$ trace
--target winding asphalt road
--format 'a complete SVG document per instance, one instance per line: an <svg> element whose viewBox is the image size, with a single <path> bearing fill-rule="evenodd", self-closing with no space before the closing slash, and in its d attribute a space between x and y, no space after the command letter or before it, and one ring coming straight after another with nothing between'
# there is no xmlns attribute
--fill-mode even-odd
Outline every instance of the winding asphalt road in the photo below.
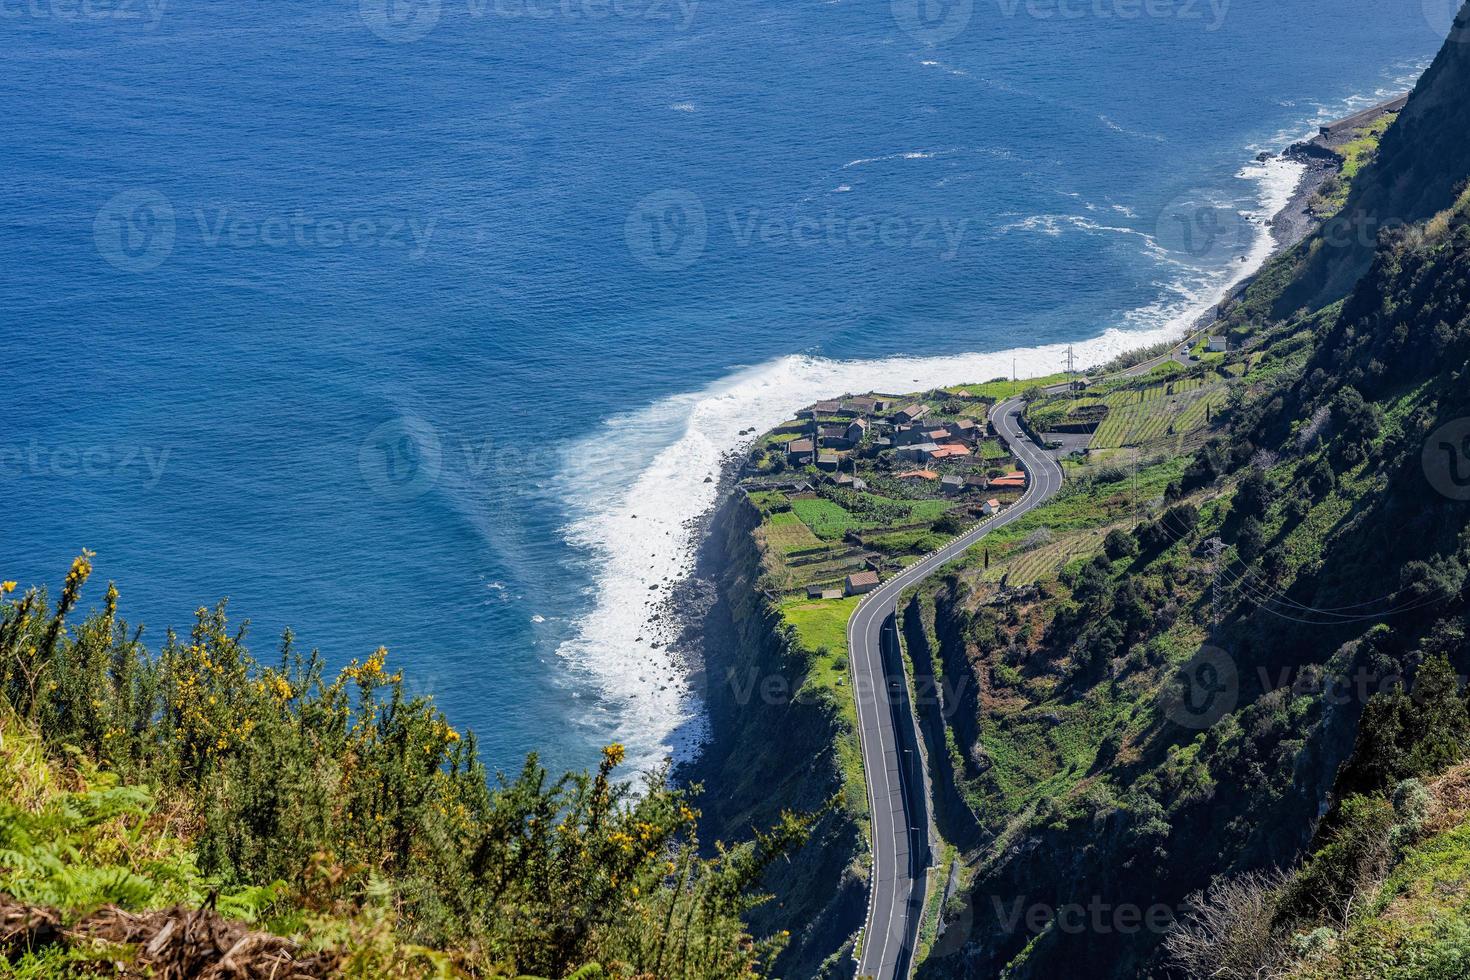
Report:
<svg viewBox="0 0 1470 980"><path fill-rule="evenodd" d="M924 792L910 737L914 729L908 718L906 676L891 645L883 644L884 629L893 629L898 595L974 545L990 532L1016 520L1057 493L1064 478L1059 464L1025 435L1018 421L1023 399L1015 398L994 406L991 423L1006 440L1029 477L1024 495L1013 505L905 569L862 600L848 625L849 656L869 798L873 852L869 904L856 976L884 980L904 980L908 974L922 910L927 862L927 804L919 798Z"/></svg>

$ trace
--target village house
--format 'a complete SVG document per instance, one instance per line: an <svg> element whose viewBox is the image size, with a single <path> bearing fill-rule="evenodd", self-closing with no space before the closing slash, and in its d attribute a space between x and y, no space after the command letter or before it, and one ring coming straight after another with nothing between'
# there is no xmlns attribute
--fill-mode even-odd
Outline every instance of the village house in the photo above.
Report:
<svg viewBox="0 0 1470 980"><path fill-rule="evenodd" d="M890 410L893 400L876 396L865 396L847 399L844 403L846 407L857 413L867 415L875 415L884 413Z"/></svg>
<svg viewBox="0 0 1470 980"><path fill-rule="evenodd" d="M817 415L824 416L834 416L842 411L842 403L837 401L825 401L816 403L812 408L812 412Z"/></svg>
<svg viewBox="0 0 1470 980"><path fill-rule="evenodd" d="M849 444L847 434L849 426L839 425L823 425L818 428L818 438L820 446L837 446L845 449Z"/></svg>
<svg viewBox="0 0 1470 980"><path fill-rule="evenodd" d="M965 481L967 488L974 490L983 490L988 488L989 480L984 474L973 474L965 476Z"/></svg>
<svg viewBox="0 0 1470 980"><path fill-rule="evenodd" d="M989 489L1024 489L1026 485L1026 477L1024 472L1016 471L1000 477L994 478L989 481Z"/></svg>
<svg viewBox="0 0 1470 980"><path fill-rule="evenodd" d="M813 600L836 599L843 597L843 589L832 586L816 585L809 585L806 589L806 595L808 599Z"/></svg>
<svg viewBox="0 0 1470 980"><path fill-rule="evenodd" d="M817 449L812 439L806 438L792 440L787 446L787 453L788 461L794 465L803 465L811 461Z"/></svg>
<svg viewBox="0 0 1470 980"><path fill-rule="evenodd" d="M893 443L900 446L909 445L933 441L922 426L908 426L896 430L893 436Z"/></svg>
<svg viewBox="0 0 1470 980"><path fill-rule="evenodd" d="M964 418L951 423L948 427L950 434L954 437L967 442L973 443L983 438L984 430L974 419Z"/></svg>
<svg viewBox="0 0 1470 980"><path fill-rule="evenodd" d="M894 419L899 425L910 425L927 415L929 408L922 404L913 404L895 413Z"/></svg>
<svg viewBox="0 0 1470 980"><path fill-rule="evenodd" d="M939 478L939 474L934 471L925 469L907 471L897 474L895 478L900 480L923 481L932 481Z"/></svg>
<svg viewBox="0 0 1470 980"><path fill-rule="evenodd" d="M880 582L877 572L867 571L846 576L845 591L848 596L862 595L873 591L878 588Z"/></svg>
<svg viewBox="0 0 1470 980"><path fill-rule="evenodd" d="M917 462L922 462L930 458L929 454L939 449L937 444L930 442L911 445L897 449L894 454L896 458Z"/></svg>
<svg viewBox="0 0 1470 980"><path fill-rule="evenodd" d="M1001 509L1001 505L998 499L992 498L986 501L980 510L987 517L996 515Z"/></svg>
<svg viewBox="0 0 1470 980"><path fill-rule="evenodd" d="M958 443L948 443L937 446L925 456L925 461L940 461L957 459L971 455L968 449Z"/></svg>
<svg viewBox="0 0 1470 980"><path fill-rule="evenodd" d="M965 491L966 485L964 477L956 475L949 475L941 478L941 489L947 494L958 494Z"/></svg>
<svg viewBox="0 0 1470 980"><path fill-rule="evenodd" d="M844 435L848 443L854 445L861 443L866 436L868 432L869 425L866 419L860 418L855 420L848 425Z"/></svg>
<svg viewBox="0 0 1470 980"><path fill-rule="evenodd" d="M818 468L827 471L836 471L840 465L841 457L834 451L823 450L818 453L816 464Z"/></svg>
<svg viewBox="0 0 1470 980"><path fill-rule="evenodd" d="M866 481L849 473L839 473L830 479L835 485L861 491L867 489L867 485Z"/></svg>
<svg viewBox="0 0 1470 980"><path fill-rule="evenodd" d="M1207 342L1207 351L1213 353L1221 353L1228 352L1229 348L1228 338L1224 336L1209 336Z"/></svg>

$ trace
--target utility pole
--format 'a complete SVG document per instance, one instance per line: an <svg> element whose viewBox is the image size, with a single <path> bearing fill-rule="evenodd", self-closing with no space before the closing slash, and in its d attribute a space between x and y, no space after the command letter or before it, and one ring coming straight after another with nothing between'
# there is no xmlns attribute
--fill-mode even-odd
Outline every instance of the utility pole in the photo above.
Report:
<svg viewBox="0 0 1470 980"><path fill-rule="evenodd" d="M1212 625L1212 638L1218 633L1220 616L1219 611L1219 592L1221 565L1221 556L1226 547L1223 541L1217 537L1213 537L1205 543L1205 547L1210 556L1212 565L1211 607Z"/></svg>
<svg viewBox="0 0 1470 980"><path fill-rule="evenodd" d="M1133 506L1136 514L1140 509L1140 505L1138 497L1138 451L1136 446L1131 448L1131 482L1132 486L1131 493Z"/></svg>

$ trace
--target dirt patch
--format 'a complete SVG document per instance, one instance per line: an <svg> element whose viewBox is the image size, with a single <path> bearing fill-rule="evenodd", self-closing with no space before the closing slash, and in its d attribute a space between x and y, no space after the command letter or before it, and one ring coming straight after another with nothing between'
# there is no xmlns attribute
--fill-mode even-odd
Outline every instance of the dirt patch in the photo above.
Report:
<svg viewBox="0 0 1470 980"><path fill-rule="evenodd" d="M59 946L89 949L116 947L127 951L127 957L97 963L99 974L128 978L145 976L157 980L320 980L336 975L338 956L329 952L305 951L289 939L249 929L245 924L222 917L210 907L195 909L178 906L166 910L137 914L108 906L66 926L57 910L18 903L9 896L0 894L0 957L13 962L28 952Z"/></svg>
<svg viewBox="0 0 1470 980"><path fill-rule="evenodd" d="M1470 763L1465 763L1452 768L1438 778L1429 782L1428 787L1431 794L1432 802L1425 829L1429 833L1440 833L1456 827L1470 815Z"/></svg>

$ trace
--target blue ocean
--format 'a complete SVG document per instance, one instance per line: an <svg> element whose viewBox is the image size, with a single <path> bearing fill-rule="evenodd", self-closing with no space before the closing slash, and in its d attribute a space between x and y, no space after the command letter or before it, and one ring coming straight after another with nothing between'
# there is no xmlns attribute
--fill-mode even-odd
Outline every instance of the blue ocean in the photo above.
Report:
<svg viewBox="0 0 1470 980"><path fill-rule="evenodd" d="M286 627L337 666L386 646L417 692L432 693L454 723L475 729L491 766L511 769L533 748L552 766L588 766L601 743L620 738L644 766L699 739L698 689L670 648L664 598L690 567L694 519L712 503L720 462L750 434L820 396L1051 372L1070 342L1086 362L1174 331L1266 256L1265 218L1291 194L1295 170L1253 158L1413 83L1448 28L1449 0L683 0L331 0L224 4L189 0L15 0L2 5L0 189L0 578L57 587L73 554L94 549L98 578L119 583L124 614L155 644L222 597L268 660Z"/></svg>

